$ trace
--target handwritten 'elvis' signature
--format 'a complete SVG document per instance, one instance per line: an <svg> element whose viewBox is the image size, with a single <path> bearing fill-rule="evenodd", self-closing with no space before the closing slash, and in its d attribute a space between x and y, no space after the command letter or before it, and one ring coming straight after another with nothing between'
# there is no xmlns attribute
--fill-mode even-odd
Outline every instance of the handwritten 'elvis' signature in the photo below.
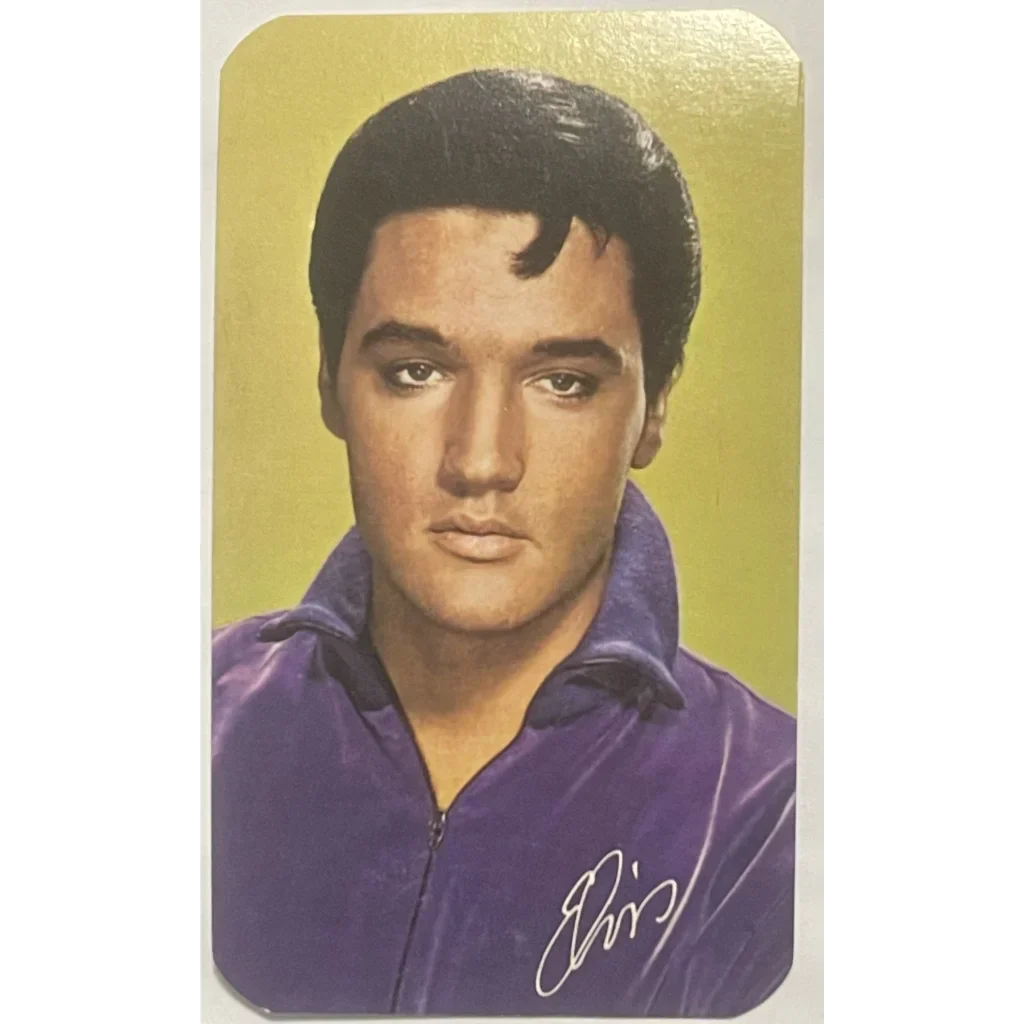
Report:
<svg viewBox="0 0 1024 1024"><path fill-rule="evenodd" d="M609 909L617 895L623 871L623 852L617 848L607 854L593 868L585 872L573 886L561 906L562 918L543 953L535 977L535 989L539 996L547 998L558 992L572 974L582 966L589 952L600 937L604 951L611 950L618 938L625 918L629 917L629 940L635 939L640 917L651 902L664 905L654 921L660 925L668 921L670 929L674 922L671 918L679 897L679 887L675 880L667 879L653 888L640 903L628 902L617 913ZM588 897L598 881L598 877L605 866L610 866L606 876L613 870L614 878L610 890L593 923L581 937L580 932ZM633 860L631 870L634 880L639 879L639 864ZM552 975L559 970L561 974L552 983Z"/></svg>

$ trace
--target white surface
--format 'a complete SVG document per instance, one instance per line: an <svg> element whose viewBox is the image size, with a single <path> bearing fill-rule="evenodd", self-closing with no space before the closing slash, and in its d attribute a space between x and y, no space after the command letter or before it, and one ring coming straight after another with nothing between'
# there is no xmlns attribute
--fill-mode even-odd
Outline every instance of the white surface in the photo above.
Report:
<svg viewBox="0 0 1024 1024"><path fill-rule="evenodd" d="M5 5L2 23L0 181L0 603L5 630L0 721L3 895L0 899L0 1018L12 1024L181 1024L198 1016L197 939L200 666L198 466L200 427L197 181L199 82L197 18L127 0Z"/></svg>

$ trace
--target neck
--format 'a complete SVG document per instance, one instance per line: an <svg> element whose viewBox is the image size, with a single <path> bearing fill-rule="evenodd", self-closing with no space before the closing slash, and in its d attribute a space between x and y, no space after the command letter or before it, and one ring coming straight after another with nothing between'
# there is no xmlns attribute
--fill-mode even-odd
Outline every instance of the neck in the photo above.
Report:
<svg viewBox="0 0 1024 1024"><path fill-rule="evenodd" d="M582 588L567 600L517 629L479 634L453 631L426 616L384 580L374 579L370 624L374 645L412 724L429 722L457 729L462 722L468 728L499 719L518 730L531 699L550 672L576 649L598 611L610 569L607 555Z"/></svg>
<svg viewBox="0 0 1024 1024"><path fill-rule="evenodd" d="M481 634L452 631L427 617L386 581L374 575L369 625L376 649L398 695L428 773L436 805L445 809L478 772L511 743L521 729L529 703L549 673L577 647L598 610L609 570L608 556L574 596L518 629Z"/></svg>

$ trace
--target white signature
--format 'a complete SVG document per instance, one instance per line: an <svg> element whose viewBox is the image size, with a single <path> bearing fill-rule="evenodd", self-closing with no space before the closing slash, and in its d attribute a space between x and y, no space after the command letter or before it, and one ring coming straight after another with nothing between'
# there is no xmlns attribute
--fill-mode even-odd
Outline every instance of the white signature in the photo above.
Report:
<svg viewBox="0 0 1024 1024"><path fill-rule="evenodd" d="M660 895L667 900L664 908L654 920L660 924L668 921L678 901L678 886L676 881L668 879L655 886L639 904L628 902L616 913L609 910L617 894L623 871L623 852L617 848L604 856L595 867L585 872L573 886L561 906L562 919L544 951L535 976L535 988L539 996L548 997L557 993L571 975L582 966L590 950L603 932L601 946L606 951L611 950L619 936L625 916L629 915L629 940L635 939L639 919L649 903ZM600 872L607 865L614 865L614 881L594 922L581 938L580 928L588 895L597 883ZM553 970L559 969L561 962L566 964L553 986L544 987L545 973L551 958ZM631 867L634 880L639 879L639 864L634 860Z"/></svg>

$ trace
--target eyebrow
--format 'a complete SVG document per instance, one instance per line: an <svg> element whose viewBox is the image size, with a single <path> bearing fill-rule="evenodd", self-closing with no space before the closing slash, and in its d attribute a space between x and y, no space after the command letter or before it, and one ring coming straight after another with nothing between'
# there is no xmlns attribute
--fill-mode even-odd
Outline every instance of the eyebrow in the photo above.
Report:
<svg viewBox="0 0 1024 1024"><path fill-rule="evenodd" d="M540 340L532 346L531 355L548 358L595 358L603 362L615 373L622 372L624 361L621 353L599 337L576 338L572 337L556 337ZM406 342L429 345L444 349L457 351L458 347L434 329L393 320L388 320L370 329L363 335L360 346L363 351L376 345L392 342Z"/></svg>
<svg viewBox="0 0 1024 1024"><path fill-rule="evenodd" d="M615 372L620 372L623 368L623 359L621 353L601 339L595 338L553 338L540 341L533 346L533 353L542 356L558 358L596 358L604 362Z"/></svg>
<svg viewBox="0 0 1024 1024"><path fill-rule="evenodd" d="M362 337L360 348L364 350L385 342L408 342L432 345L444 348L451 348L450 343L438 332L429 328L408 324L394 320L389 320L368 330Z"/></svg>

